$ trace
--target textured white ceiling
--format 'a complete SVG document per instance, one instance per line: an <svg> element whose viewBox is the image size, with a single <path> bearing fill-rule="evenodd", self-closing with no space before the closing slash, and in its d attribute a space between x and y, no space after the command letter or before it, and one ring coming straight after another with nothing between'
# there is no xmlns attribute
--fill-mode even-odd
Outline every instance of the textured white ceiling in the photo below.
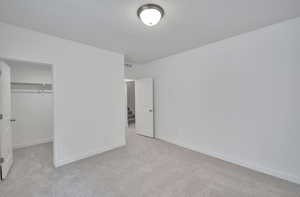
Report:
<svg viewBox="0 0 300 197"><path fill-rule="evenodd" d="M300 16L300 0L181 0L152 0L148 1L144 0L0 0L0 21L35 30L41 32L76 41L117 52L124 53L127 62L138 63L142 63L201 46L205 44L250 31L288 19ZM140 22L136 15L137 8L145 3L156 3L162 6L165 10L166 14L162 21L156 26L152 27L147 27Z"/></svg>

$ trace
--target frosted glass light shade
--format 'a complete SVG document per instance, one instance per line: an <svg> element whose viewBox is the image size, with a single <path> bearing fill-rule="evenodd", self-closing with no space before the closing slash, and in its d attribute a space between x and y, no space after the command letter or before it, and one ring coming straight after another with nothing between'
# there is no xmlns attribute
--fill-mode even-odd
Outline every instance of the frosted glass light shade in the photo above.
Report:
<svg viewBox="0 0 300 197"><path fill-rule="evenodd" d="M148 4L141 6L138 10L137 15L138 13L138 16L144 24L148 26L152 26L156 25L160 21L164 14L164 13L163 9L159 6L154 4Z"/></svg>

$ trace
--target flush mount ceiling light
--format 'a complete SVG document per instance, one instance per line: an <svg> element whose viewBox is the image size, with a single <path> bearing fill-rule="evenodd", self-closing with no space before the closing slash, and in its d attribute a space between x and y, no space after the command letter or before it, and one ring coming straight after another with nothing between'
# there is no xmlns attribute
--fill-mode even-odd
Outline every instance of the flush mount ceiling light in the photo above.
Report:
<svg viewBox="0 0 300 197"><path fill-rule="evenodd" d="M154 4L146 4L142 6L137 10L137 14L140 19L145 25L149 26L153 26L157 24L161 19L164 15L164 11L163 8L158 5Z"/></svg>

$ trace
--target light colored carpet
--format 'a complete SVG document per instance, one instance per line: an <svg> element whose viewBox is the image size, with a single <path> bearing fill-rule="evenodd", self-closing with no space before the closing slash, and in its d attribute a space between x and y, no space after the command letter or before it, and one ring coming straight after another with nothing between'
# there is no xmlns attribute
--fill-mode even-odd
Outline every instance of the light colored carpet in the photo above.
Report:
<svg viewBox="0 0 300 197"><path fill-rule="evenodd" d="M300 186L292 183L246 169L208 156L185 149L162 141L135 135L133 131L129 129L127 139L127 146L87 159L64 166L60 168L54 169L52 165L52 148L51 144L40 145L15 151L15 162L7 180L0 183L0 197L71 197L203 197L256 197L300 197Z"/></svg>

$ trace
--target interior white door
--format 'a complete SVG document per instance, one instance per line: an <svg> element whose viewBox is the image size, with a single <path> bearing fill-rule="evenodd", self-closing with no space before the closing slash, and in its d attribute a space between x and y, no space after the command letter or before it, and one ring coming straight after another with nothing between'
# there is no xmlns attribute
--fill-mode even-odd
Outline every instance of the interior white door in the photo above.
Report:
<svg viewBox="0 0 300 197"><path fill-rule="evenodd" d="M11 117L11 90L10 83L11 85L10 78L10 67L3 62L0 62L0 116L0 157L1 175L1 179L5 179L13 163L13 157L12 140Z"/></svg>
<svg viewBox="0 0 300 197"><path fill-rule="evenodd" d="M154 127L153 102L153 79L151 78L143 78L145 79L140 79L135 81L135 118L136 124L135 122L136 132L139 134L150 137L154 137Z"/></svg>

